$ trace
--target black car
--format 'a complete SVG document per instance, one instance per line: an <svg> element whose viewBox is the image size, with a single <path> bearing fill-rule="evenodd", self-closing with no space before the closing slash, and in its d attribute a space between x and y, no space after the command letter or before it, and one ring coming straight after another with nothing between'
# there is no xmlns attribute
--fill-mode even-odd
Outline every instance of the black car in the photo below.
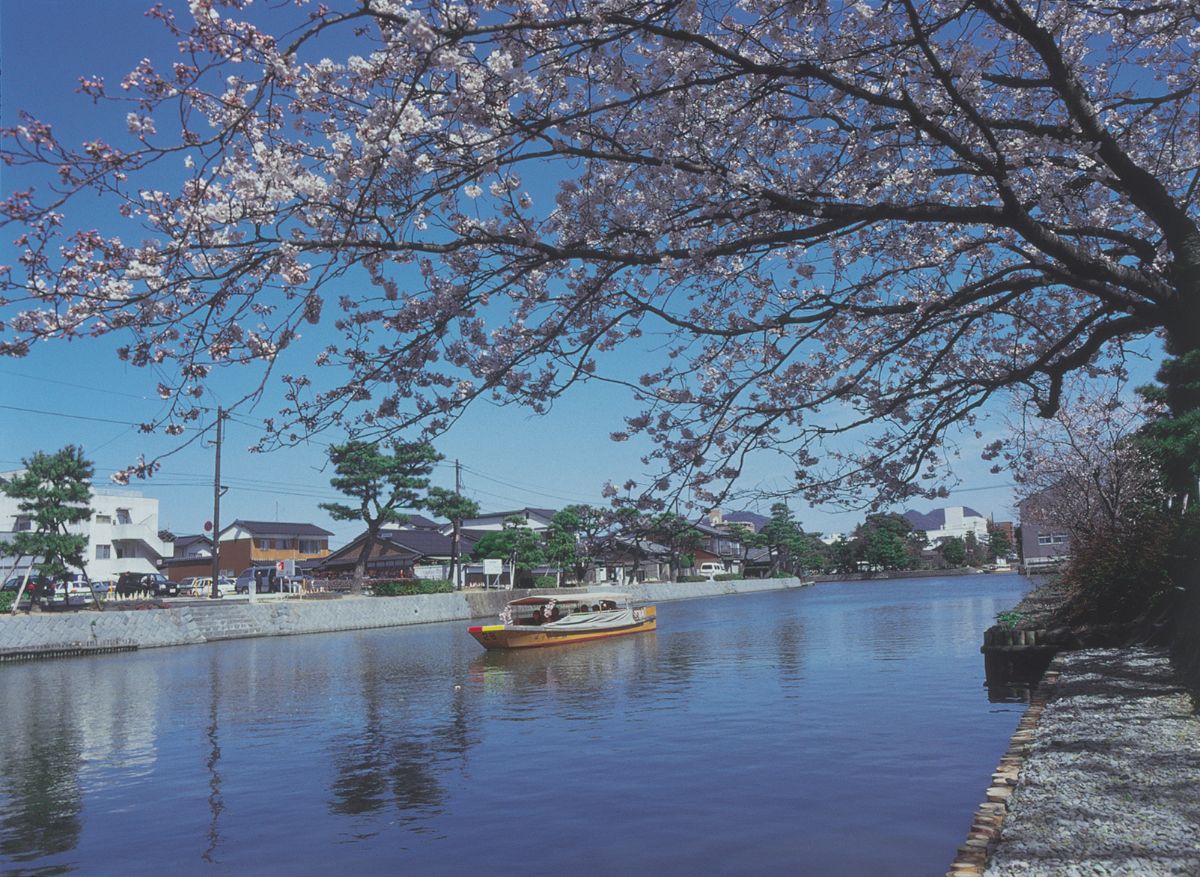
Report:
<svg viewBox="0 0 1200 877"><path fill-rule="evenodd" d="M179 596L179 585L160 573L124 573L118 579L115 586L116 593L120 595L128 595L146 593L156 596Z"/></svg>
<svg viewBox="0 0 1200 877"><path fill-rule="evenodd" d="M25 595L30 599L36 601L53 599L56 592L61 589L61 585L51 578L39 573L30 575L25 586ZM25 580L25 575L15 575L3 582L2 591L16 594Z"/></svg>

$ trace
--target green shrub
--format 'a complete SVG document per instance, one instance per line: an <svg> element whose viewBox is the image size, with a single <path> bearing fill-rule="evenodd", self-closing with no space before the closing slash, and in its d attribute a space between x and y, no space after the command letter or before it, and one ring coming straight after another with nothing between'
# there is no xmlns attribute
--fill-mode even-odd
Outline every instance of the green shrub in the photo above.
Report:
<svg viewBox="0 0 1200 877"><path fill-rule="evenodd" d="M1079 539L1072 547L1072 558L1062 576L1062 582L1073 591L1073 606L1078 620L1087 623L1116 623L1129 622L1160 607L1174 584L1172 572L1187 524L1168 512L1160 510L1124 524L1121 531L1104 533L1089 539Z"/></svg>
<svg viewBox="0 0 1200 877"><path fill-rule="evenodd" d="M792 578L796 577L792 573L784 571L777 571L772 574L771 578L776 579L781 579Z"/></svg>
<svg viewBox="0 0 1200 877"><path fill-rule="evenodd" d="M706 576L692 575L682 575L678 577L677 581L681 583L690 582L703 582L708 580Z"/></svg>
<svg viewBox="0 0 1200 877"><path fill-rule="evenodd" d="M0 613L6 613L11 611L11 608L16 596L16 594L12 592L0 592Z"/></svg>
<svg viewBox="0 0 1200 877"><path fill-rule="evenodd" d="M733 573L722 573L714 576L714 581L731 581L740 580L744 578L743 574Z"/></svg>
<svg viewBox="0 0 1200 877"><path fill-rule="evenodd" d="M1007 629L1014 629L1023 617L1021 613L1012 610L999 613L995 616L995 620L1003 627Z"/></svg>
<svg viewBox="0 0 1200 877"><path fill-rule="evenodd" d="M556 575L539 575L533 577L533 588L556 588L558 585L558 579Z"/></svg>
<svg viewBox="0 0 1200 877"><path fill-rule="evenodd" d="M453 592L454 586L450 580L435 580L409 579L407 580L400 580L377 582L372 585L372 590L375 596L387 597L432 594Z"/></svg>

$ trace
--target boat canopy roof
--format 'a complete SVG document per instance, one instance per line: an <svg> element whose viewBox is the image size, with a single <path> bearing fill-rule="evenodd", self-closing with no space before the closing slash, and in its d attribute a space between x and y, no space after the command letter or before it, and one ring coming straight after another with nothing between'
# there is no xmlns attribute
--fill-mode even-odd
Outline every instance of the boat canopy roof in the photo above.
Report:
<svg viewBox="0 0 1200 877"><path fill-rule="evenodd" d="M560 597L550 596L529 596L508 602L509 606L539 605L554 602L558 604L575 603L595 603L603 600L614 601L620 603L628 603L631 598L631 594L619 592L589 592L580 594L566 594Z"/></svg>

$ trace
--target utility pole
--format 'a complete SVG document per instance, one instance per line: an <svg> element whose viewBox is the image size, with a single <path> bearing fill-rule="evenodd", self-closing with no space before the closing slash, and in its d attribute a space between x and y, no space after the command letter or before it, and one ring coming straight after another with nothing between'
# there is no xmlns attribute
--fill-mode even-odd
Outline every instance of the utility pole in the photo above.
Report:
<svg viewBox="0 0 1200 877"><path fill-rule="evenodd" d="M216 425L213 509L213 534L211 598L220 598L219 584L220 570L219 542L220 526L220 501L223 491L221 485L221 464L222 422L225 415L222 407L218 406L217 412Z"/></svg>
<svg viewBox="0 0 1200 877"><path fill-rule="evenodd" d="M461 521L456 519L452 523L453 528L452 537L452 565L454 584L455 589L460 589L462 578L460 566L460 535ZM457 458L455 464L455 496L461 496L461 465Z"/></svg>

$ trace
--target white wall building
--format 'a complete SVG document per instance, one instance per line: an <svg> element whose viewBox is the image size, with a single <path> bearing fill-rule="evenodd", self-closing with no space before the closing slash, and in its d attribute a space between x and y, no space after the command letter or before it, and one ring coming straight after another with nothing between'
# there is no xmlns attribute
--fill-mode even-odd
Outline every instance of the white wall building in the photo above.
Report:
<svg viewBox="0 0 1200 877"><path fill-rule="evenodd" d="M124 572L156 572L158 558L170 554L170 546L159 538L159 501L134 491L97 489L93 486L91 505L93 516L73 529L88 536L88 544L85 554L85 569L90 580L97 581L111 581ZM29 516L19 512L19 500L0 494L0 542L7 541L10 534L30 530L34 524ZM16 558L7 557L0 561L0 575L23 572L31 560L25 558L23 563L15 565ZM0 473L0 480L16 473Z"/></svg>
<svg viewBox="0 0 1200 877"><path fill-rule="evenodd" d="M503 529L506 520L510 517L515 516L523 519L524 525L535 531L541 531L549 528L552 519L556 512L551 509L526 508L510 511L484 514L475 518L464 519L461 525L464 530L493 531L499 531ZM441 525L441 533L446 534L452 532L452 524Z"/></svg>
<svg viewBox="0 0 1200 877"><path fill-rule="evenodd" d="M979 542L986 542L988 538L988 519L969 507L953 506L934 510L927 513L912 511L905 511L904 516L916 530L921 530L925 532L931 546L935 546L945 539L952 537L964 539L968 533L973 533Z"/></svg>

